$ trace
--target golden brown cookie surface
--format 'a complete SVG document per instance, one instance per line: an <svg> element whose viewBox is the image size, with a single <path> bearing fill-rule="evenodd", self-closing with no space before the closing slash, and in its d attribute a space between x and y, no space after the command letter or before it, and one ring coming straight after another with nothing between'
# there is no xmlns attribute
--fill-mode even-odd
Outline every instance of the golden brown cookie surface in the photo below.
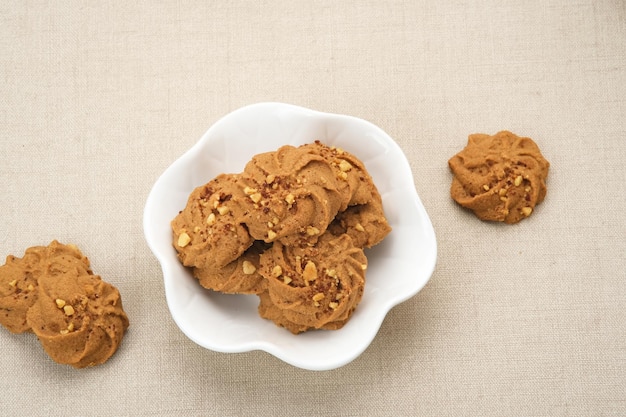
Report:
<svg viewBox="0 0 626 417"><path fill-rule="evenodd" d="M39 278L44 274L59 268L59 264L75 264L82 268L89 269L89 260L72 245L64 245L54 240L49 246L39 246L28 248L21 259L11 255L7 257L5 265L0 267L0 323L14 333L20 333L31 330L26 318L27 311L35 302L38 296Z"/></svg>
<svg viewBox="0 0 626 417"><path fill-rule="evenodd" d="M448 165L454 176L451 187L451 196L458 204L471 210L482 220L516 223L531 215L536 205L542 202L547 191L545 182L550 164L543 156L535 142L531 138L521 137L507 131L501 131L495 135L475 134L469 136L467 146L448 161Z"/></svg>
<svg viewBox="0 0 626 417"><path fill-rule="evenodd" d="M253 240L248 231L243 225L245 212L249 210L248 199L239 183L236 175L230 174L221 174L208 183L193 190L188 199L187 205L176 217L171 224L175 238L173 242L183 265L201 268L221 268L238 259L252 244Z"/></svg>
<svg viewBox="0 0 626 417"><path fill-rule="evenodd" d="M367 259L361 249L354 246L351 238L346 234L337 237L327 233L322 235L315 246L287 246L277 242L261 255L260 273L267 279L267 292L260 296L259 315L274 321L278 325L286 328L294 334L310 329L336 329L343 326L361 300L365 283L365 272L367 268Z"/></svg>
<svg viewBox="0 0 626 417"><path fill-rule="evenodd" d="M129 324L127 316L123 309L119 292L115 287L101 279L91 271L89 261L75 245L63 245L55 240L47 247L40 246L27 249L24 257L20 260L10 256L7 261L9 277L18 276L24 277L18 288L26 286L31 301L18 310L13 310L21 326L16 329L32 331L37 336L46 352L54 361L80 368L97 365L106 361L117 349ZM8 279L5 274L6 268L0 271L0 282ZM3 322L12 331L16 330Z"/></svg>

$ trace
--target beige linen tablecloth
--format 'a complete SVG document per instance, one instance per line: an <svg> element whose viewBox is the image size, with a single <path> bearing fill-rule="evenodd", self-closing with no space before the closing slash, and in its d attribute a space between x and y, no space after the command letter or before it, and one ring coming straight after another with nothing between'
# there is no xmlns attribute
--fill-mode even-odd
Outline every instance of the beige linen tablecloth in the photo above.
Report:
<svg viewBox="0 0 626 417"><path fill-rule="evenodd" d="M50 361L33 335L14 335L0 328L0 414L17 416L150 415L272 416L277 415L360 416L413 415L444 416L626 416L626 7L623 0L487 1L367 1L229 1L195 2L3 1L0 5L0 256L22 255L25 248L57 240L76 243L91 259L94 271L119 288L132 325L117 353L103 366L79 370ZM438 240L438 264L429 283L418 295L391 310L371 346L355 361L334 371L316 372L297 369L263 352L225 354L204 350L185 337L171 319L166 304L161 269L142 237L142 212L148 192L160 174L222 116L242 106L263 101L286 102L318 110L352 115L374 122L395 139L410 160L418 192L432 220ZM528 220L512 226L482 222L450 200L447 159L464 147L469 133L495 133L503 128L534 139L551 164L547 197Z"/></svg>

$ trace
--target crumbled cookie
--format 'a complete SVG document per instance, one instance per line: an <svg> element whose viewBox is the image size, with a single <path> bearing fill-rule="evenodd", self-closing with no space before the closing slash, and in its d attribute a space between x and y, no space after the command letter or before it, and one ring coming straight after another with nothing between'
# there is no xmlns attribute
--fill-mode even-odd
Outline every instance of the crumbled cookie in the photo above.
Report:
<svg viewBox="0 0 626 417"><path fill-rule="evenodd" d="M362 162L352 154L317 141L297 147L286 145L275 151L255 155L246 165L243 172L235 174L222 174L192 192L185 207L172 221L175 248L182 263L192 269L194 275L205 288L226 293L257 294L260 298L259 314L296 333L315 328L339 329L350 316L362 296L367 261L362 249L379 243L391 230L384 214L380 195ZM288 308L285 300L295 294L308 299L299 307ZM319 264L320 279L305 281ZM327 271L344 271L331 277ZM299 264L296 257L307 260L306 264ZM275 275L279 269L285 274Z"/></svg>
<svg viewBox="0 0 626 417"><path fill-rule="evenodd" d="M1 323L11 330L32 331L38 338L47 354L56 362L80 368L102 364L116 351L129 324L126 314L123 309L119 291L91 271L89 261L75 245L63 245L55 240L47 247L28 248L22 260L9 256L7 263L0 271L0 283L19 275L23 278L23 284L31 296L28 307L24 304L21 309L7 310L10 321ZM18 298L24 293L15 291L14 298ZM20 323L18 327L13 326L15 322Z"/></svg>
<svg viewBox="0 0 626 417"><path fill-rule="evenodd" d="M449 167L454 175L451 187L451 196L458 204L473 211L477 217L483 220L504 222L509 224L516 223L530 216L536 205L543 201L547 191L545 182L550 164L543 156L535 142L530 138L518 136L508 131L501 131L495 135L473 134L469 136L467 146L448 161Z"/></svg>

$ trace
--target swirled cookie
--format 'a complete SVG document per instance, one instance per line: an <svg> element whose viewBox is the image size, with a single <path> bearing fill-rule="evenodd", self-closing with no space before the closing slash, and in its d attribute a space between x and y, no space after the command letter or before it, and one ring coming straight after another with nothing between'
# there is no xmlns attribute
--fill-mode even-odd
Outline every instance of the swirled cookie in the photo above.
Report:
<svg viewBox="0 0 626 417"><path fill-rule="evenodd" d="M38 297L39 277L47 272L50 267L59 263L76 263L83 268L89 269L89 260L72 245L64 245L54 240L49 246L39 246L28 248L22 258L18 258L12 255L7 256L5 265L0 267L0 323L13 333L22 333L31 330L26 318L26 314L29 308L34 304Z"/></svg>
<svg viewBox="0 0 626 417"><path fill-rule="evenodd" d="M174 244L181 262L186 266L201 268L222 268L239 258L252 244L253 240L243 222L244 213L249 209L248 199L238 181L237 175L231 174L221 174L206 184L195 188L189 197L186 207L175 218L171 224L175 236Z"/></svg>
<svg viewBox="0 0 626 417"><path fill-rule="evenodd" d="M260 273L267 279L267 291L260 295L259 313L263 317L271 320L295 334L311 329L337 329L343 327L362 298L365 281L365 271L367 267L367 259L361 249L354 246L351 238L346 234L337 237L327 233L322 235L315 246L304 245L300 246L284 245L278 241L261 255Z"/></svg>
<svg viewBox="0 0 626 417"><path fill-rule="evenodd" d="M448 161L449 167L454 175L451 187L451 196L458 204L471 210L482 220L506 222L510 224L515 223L530 216L536 205L542 202L547 191L545 182L549 168L549 162L544 158L535 142L530 138L518 136L508 131L501 131L495 135L475 134L469 136L467 146Z"/></svg>
<svg viewBox="0 0 626 417"><path fill-rule="evenodd" d="M127 316L123 309L119 290L92 273L89 261L75 245L64 245L54 240L49 246L28 248L22 260L9 256L7 264L10 268L1 270L0 281L16 277L9 284L14 283L15 295L30 294L29 305L11 311L14 315L12 322L18 321L19 327L6 326L11 330L32 331L38 338L47 354L56 362L79 368L97 365L105 362L117 349L129 324Z"/></svg>
<svg viewBox="0 0 626 417"><path fill-rule="evenodd" d="M318 141L298 147L284 146L275 151L256 155L246 166L241 176L245 192L254 203L246 218L245 222L252 237L268 242L279 241L285 244L299 244L305 241L314 242L325 230L338 213L343 211L350 205L369 203L378 193L372 180L360 161L352 155L337 148L331 148Z"/></svg>

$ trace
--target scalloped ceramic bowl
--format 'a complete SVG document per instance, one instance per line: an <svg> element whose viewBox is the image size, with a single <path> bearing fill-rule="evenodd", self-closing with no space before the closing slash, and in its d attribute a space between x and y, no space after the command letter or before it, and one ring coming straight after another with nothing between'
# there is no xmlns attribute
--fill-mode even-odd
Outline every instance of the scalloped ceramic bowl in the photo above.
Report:
<svg viewBox="0 0 626 417"><path fill-rule="evenodd" d="M220 119L203 135L199 142L171 165L159 178L149 194L144 211L144 231L148 245L162 266L166 297L172 317L183 333L196 343L210 350L229 353L263 350L294 366L311 370L329 370L345 365L357 357L369 346L390 309L413 296L428 282L436 264L436 239L430 220L417 194L408 162L398 145L382 130L369 122L349 116L324 113L281 103L260 103L241 108ZM328 145L340 147L354 154L364 162L382 196L386 215L393 230L382 243L366 252L369 264L363 298L348 323L338 331L310 331L296 336L257 315L258 297L251 295L226 295L203 289L189 271L178 260L172 244L171 220L185 207L188 196L194 188L205 183L222 172L241 172L246 162L255 154L274 150L285 144L298 145L311 142L317 139Z"/></svg>

